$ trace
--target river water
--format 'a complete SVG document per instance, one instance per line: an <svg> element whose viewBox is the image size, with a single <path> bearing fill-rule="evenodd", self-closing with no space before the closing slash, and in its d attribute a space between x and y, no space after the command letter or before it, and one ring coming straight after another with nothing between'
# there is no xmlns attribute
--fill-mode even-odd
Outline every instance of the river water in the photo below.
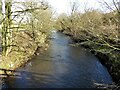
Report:
<svg viewBox="0 0 120 90"><path fill-rule="evenodd" d="M82 47L78 47L70 46L69 43L71 43L71 39L67 36L61 33L57 32L53 32L52 37L52 38L50 41L50 45L48 49L48 50L41 54L36 56L31 60L25 66L18 69L19 72L16 73L16 76L5 78L3 83L2 88L95 88L95 84L93 83L111 84L112 82L111 76L109 74L107 70L99 61L97 57L96 57L92 54Z"/></svg>

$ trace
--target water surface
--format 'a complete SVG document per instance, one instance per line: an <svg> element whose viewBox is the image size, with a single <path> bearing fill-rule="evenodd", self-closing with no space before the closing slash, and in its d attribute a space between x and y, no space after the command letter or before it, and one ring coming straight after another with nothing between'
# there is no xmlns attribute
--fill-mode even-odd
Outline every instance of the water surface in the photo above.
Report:
<svg viewBox="0 0 120 90"><path fill-rule="evenodd" d="M67 36L61 33L57 32L53 32L51 41L50 42L50 46L47 51L39 55L34 57L31 61L24 66L17 70L19 70L20 71L18 76L17 76L6 78L2 87L5 88L9 87L12 88L94 88L95 86L95 84L94 83L111 84L112 82L111 76L109 74L107 70L99 61L95 56L82 47L78 47L70 46L69 43L71 43L71 39Z"/></svg>

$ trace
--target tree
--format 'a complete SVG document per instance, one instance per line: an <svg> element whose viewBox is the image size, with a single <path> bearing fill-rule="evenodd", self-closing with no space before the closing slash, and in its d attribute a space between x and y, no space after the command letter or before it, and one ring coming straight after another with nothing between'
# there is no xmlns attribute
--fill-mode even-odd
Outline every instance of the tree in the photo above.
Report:
<svg viewBox="0 0 120 90"><path fill-rule="evenodd" d="M2 47L3 53L7 55L10 51L13 45L12 44L12 39L14 39L14 37L12 37L12 33L15 28L16 28L18 32L18 29L22 27L22 28L27 30L32 31L32 36L34 40L36 39L36 35L34 35L38 33L38 31L44 33L50 32L47 30L51 29L52 12L47 2L42 2L44 1L37 3L39 2L23 2L19 3L10 1L5 1L3 0L2 2L3 10L2 8L3 12L3 16L4 18L2 20ZM19 10L14 10L14 11L11 10L12 6L17 7L17 9L19 8ZM19 7L18 7L16 6L21 6ZM26 19L27 16L27 20ZM28 22L26 21L28 20ZM26 23L26 27L25 25Z"/></svg>
<svg viewBox="0 0 120 90"><path fill-rule="evenodd" d="M120 0L113 0L111 1L112 5L110 5L107 1L103 0L103 4L105 4L107 8L111 11L117 12L116 13L116 19L115 19L118 32L120 33Z"/></svg>
<svg viewBox="0 0 120 90"><path fill-rule="evenodd" d="M27 20L28 22L26 26L26 29L30 29L28 30L32 32L32 36L35 42L38 43L41 41L39 40L41 37L42 33L47 34L49 34L50 29L51 31L52 26L51 21L52 23L52 13L51 9L48 4L47 2L39 2L41 3L33 2L27 2L23 4L25 5L23 6L27 9L30 8L28 9L37 8L31 12L30 10L30 12L26 12L28 17ZM37 9L38 8L40 9Z"/></svg>
<svg viewBox="0 0 120 90"><path fill-rule="evenodd" d="M11 5L12 7L11 1L7 2L3 0L2 1L2 5L3 19L4 19L2 23L3 23L2 26L2 52L5 53L6 53L6 52L8 49L9 48L10 50L11 46L10 48L11 38L10 40L11 36L11 30L10 32L11 21Z"/></svg>

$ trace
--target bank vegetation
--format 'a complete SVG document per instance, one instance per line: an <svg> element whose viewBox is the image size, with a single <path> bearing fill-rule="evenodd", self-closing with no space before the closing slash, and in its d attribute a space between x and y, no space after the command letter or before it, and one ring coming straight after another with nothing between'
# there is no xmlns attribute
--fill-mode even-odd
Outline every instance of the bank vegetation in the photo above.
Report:
<svg viewBox="0 0 120 90"><path fill-rule="evenodd" d="M13 70L19 67L27 62L35 53L38 48L42 49L46 49L48 47L47 40L48 37L50 33L50 31L52 27L52 11L50 5L46 2L17 2L10 0L8 1L2 0L1 5L5 10L1 11L2 13L1 15L0 13L0 28L1 36L2 43L1 41L2 53L2 60L0 60L0 69L8 69ZM1 71L0 73L5 73ZM2 10L2 8L0 9L1 10Z"/></svg>
<svg viewBox="0 0 120 90"><path fill-rule="evenodd" d="M120 85L120 2L116 2L113 0L113 6L115 6L114 10L110 10L110 12L106 12L106 13L99 10L91 9L86 9L84 13L79 12L75 6L76 5L75 1L72 6L71 13L72 14L68 15L64 13L59 16L55 21L56 25L55 26L56 29L70 36L76 44L74 45L81 45L85 47L90 49L90 51L100 58L101 62L108 68L108 70L112 76L114 81ZM108 3L104 2L108 7L111 7Z"/></svg>

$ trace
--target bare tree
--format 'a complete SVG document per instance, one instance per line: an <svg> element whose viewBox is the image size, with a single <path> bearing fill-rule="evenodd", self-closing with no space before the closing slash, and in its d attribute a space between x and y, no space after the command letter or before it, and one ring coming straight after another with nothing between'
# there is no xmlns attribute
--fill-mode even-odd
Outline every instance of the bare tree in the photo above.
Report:
<svg viewBox="0 0 120 90"><path fill-rule="evenodd" d="M120 34L120 0L113 0L111 1L112 5L110 5L107 1L103 0L103 5L104 3L106 7L111 11L117 12L117 17L115 21L116 21L117 29Z"/></svg>
<svg viewBox="0 0 120 90"><path fill-rule="evenodd" d="M9 2L4 1L6 0L2 0L2 11L4 19L2 23L2 49L4 54L6 52L10 42L11 42L10 38L11 36L9 35L11 35L10 31L11 19L11 13L10 15L11 11L11 1Z"/></svg>

